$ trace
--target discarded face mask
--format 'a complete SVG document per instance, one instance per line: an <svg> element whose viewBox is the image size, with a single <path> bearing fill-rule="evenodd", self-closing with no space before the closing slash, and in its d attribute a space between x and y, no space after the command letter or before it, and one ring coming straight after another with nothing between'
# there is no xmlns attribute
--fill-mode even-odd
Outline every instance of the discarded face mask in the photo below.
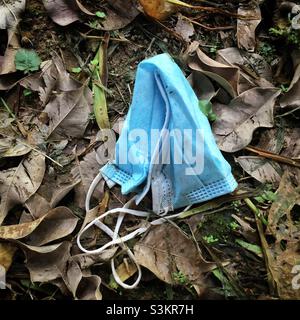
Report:
<svg viewBox="0 0 300 320"><path fill-rule="evenodd" d="M136 191L137 195L122 208L110 210L87 225L78 235L77 243L81 250L87 253L99 253L111 246L117 244L126 250L131 259L135 262L133 252L126 246L125 242L147 231L151 225L157 225L179 216L180 214L166 215L171 211L205 201L231 192L238 186L231 172L231 167L223 157L215 142L208 119L200 110L197 97L180 69L168 54L161 54L140 63L137 72L133 100L116 147L115 160L106 164L92 183L86 198L86 208L88 212L90 199L95 187L103 176L109 186L120 184L122 195ZM125 214L148 218L152 213L129 209L134 200L138 205L151 188L152 195L153 212L161 217L123 237L118 235ZM80 240L81 234L95 224L113 239L101 248L93 250L87 250L82 247ZM141 276L141 268L137 265L138 275L137 279L133 285L128 285L122 282L118 276L112 259L111 263L113 274L117 283L125 288L134 288L139 283ZM108 215L119 213L114 232L101 221Z"/></svg>

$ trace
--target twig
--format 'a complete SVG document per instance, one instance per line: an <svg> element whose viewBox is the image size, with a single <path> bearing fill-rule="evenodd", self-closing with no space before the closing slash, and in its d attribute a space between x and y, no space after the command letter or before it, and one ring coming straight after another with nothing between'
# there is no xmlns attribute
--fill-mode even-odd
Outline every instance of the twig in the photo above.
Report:
<svg viewBox="0 0 300 320"><path fill-rule="evenodd" d="M257 154L260 156L279 162L283 163L300 168L300 162L296 160L291 159L287 157L278 155L271 152L267 151L251 146L244 147L246 148L244 149Z"/></svg>
<svg viewBox="0 0 300 320"><path fill-rule="evenodd" d="M210 31L225 30L229 30L234 29L234 26L228 26L212 27L205 25L202 24L185 16L182 16L182 18L188 21L205 29Z"/></svg>
<svg viewBox="0 0 300 320"><path fill-rule="evenodd" d="M0 98L2 103L6 110L10 115L13 119L16 119L16 117L5 101L1 96Z"/></svg>

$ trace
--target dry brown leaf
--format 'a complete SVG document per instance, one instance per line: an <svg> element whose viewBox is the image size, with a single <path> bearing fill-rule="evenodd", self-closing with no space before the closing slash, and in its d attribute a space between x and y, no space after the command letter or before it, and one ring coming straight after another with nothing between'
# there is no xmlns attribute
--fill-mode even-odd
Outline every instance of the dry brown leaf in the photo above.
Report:
<svg viewBox="0 0 300 320"><path fill-rule="evenodd" d="M85 131L89 121L89 115L92 111L92 91L85 85L83 85L74 90L66 91L61 91L56 94L53 100L48 103L44 111L48 114L50 120L49 125L49 136L56 137L83 137Z"/></svg>
<svg viewBox="0 0 300 320"><path fill-rule="evenodd" d="M15 252L17 249L13 244L7 243L0 243L0 267L2 266L7 272L10 267L13 261L13 257Z"/></svg>
<svg viewBox="0 0 300 320"><path fill-rule="evenodd" d="M44 217L43 221L39 225L34 231L29 234L26 240L26 243L36 246L41 246L51 242L55 240L61 239L69 235L74 231L78 221L78 218L73 214L71 210L66 207L56 207L48 212Z"/></svg>
<svg viewBox="0 0 300 320"><path fill-rule="evenodd" d="M223 49L217 51L216 60L227 65L232 66L238 67L240 76L238 86L238 93L240 94L245 91L258 86L261 87L272 87L272 72L271 68L264 58L256 53L252 53L244 52L234 47L231 47Z"/></svg>
<svg viewBox="0 0 300 320"><path fill-rule="evenodd" d="M163 20L170 16L170 14L174 13L177 9L177 7L170 3L164 0L139 0L140 4L141 4L146 15L158 20Z"/></svg>
<svg viewBox="0 0 300 320"><path fill-rule="evenodd" d="M279 187L276 193L277 199L273 202L268 215L268 226L267 230L274 236L276 242L269 244L265 244L265 249L267 253L267 266L273 283L278 295L282 299L300 299L300 291L293 288L293 279L295 276L292 271L296 266L300 265L299 243L300 231L299 224L296 223L295 219L292 215L292 211L294 207L299 208L300 202L300 185L295 186L293 182L293 178L287 170L283 176Z"/></svg>
<svg viewBox="0 0 300 320"><path fill-rule="evenodd" d="M17 35L14 30L10 30L9 32L8 30L8 42L6 50L3 58L3 62L2 67L0 65L0 75L2 75L12 73L16 71L15 62L15 56L17 52L20 47L19 39Z"/></svg>
<svg viewBox="0 0 300 320"><path fill-rule="evenodd" d="M40 217L45 215L51 208L51 206L49 202L43 197L37 193L36 192L33 196L28 199L25 203L25 205L29 212L32 220L34 220L40 218Z"/></svg>
<svg viewBox="0 0 300 320"><path fill-rule="evenodd" d="M106 2L110 5L105 8L106 17L101 22L101 26L98 28L107 31L118 30L123 28L133 21L138 15L140 12L136 9L136 0L128 0L125 2L122 0L107 0Z"/></svg>
<svg viewBox="0 0 300 320"><path fill-rule="evenodd" d="M251 142L254 130L260 127L273 127L273 110L276 99L280 95L280 90L273 88L254 88L243 93L233 100L231 101L229 105L224 105L216 103L214 106L214 111L217 115L217 119L213 125L213 130L219 147L222 151L229 152L235 152L244 148Z"/></svg>
<svg viewBox="0 0 300 320"><path fill-rule="evenodd" d="M63 174L56 171L51 167L48 167L42 184L39 189L37 193L45 199L49 203L51 208L53 208L81 181L81 180L72 178L69 172ZM37 198L33 200L34 203L40 199Z"/></svg>
<svg viewBox="0 0 300 320"><path fill-rule="evenodd" d="M8 213L15 205L19 204L23 204L36 192L40 185L43 179L45 171L45 157L42 155L34 151L32 151L27 157L22 160L18 167L16 167L6 170L0 171L0 193L1 197L0 210L0 226Z"/></svg>
<svg viewBox="0 0 300 320"><path fill-rule="evenodd" d="M30 276L32 282L48 282L55 279L60 278L66 267L67 263L70 258L70 253L71 243L66 241L58 244L47 246L38 247L34 246L30 246L18 241L16 243L21 247L25 254L26 258L26 266L29 270Z"/></svg>
<svg viewBox="0 0 300 320"><path fill-rule="evenodd" d="M214 60L209 57L202 51L198 48L195 55L191 55L188 60L188 64L191 69L202 73L216 82L229 93L231 97L236 97L238 92L239 74L239 68L235 66L229 66Z"/></svg>
<svg viewBox="0 0 300 320"><path fill-rule="evenodd" d="M270 161L264 158L255 156L239 156L236 160L245 171L251 176L257 180L262 183L271 183L278 187L282 174L282 170L279 164L273 161Z"/></svg>
<svg viewBox="0 0 300 320"><path fill-rule="evenodd" d="M181 13L180 15L179 13L178 18L175 28L176 33L178 33L185 41L189 42L191 37L194 35L195 31L194 27L192 23L184 19L183 20Z"/></svg>
<svg viewBox="0 0 300 320"><path fill-rule="evenodd" d="M239 7L238 12L239 16L243 16L254 17L250 19L237 19L237 39L238 47L246 50L250 52L254 52L256 45L256 41L255 32L257 27L261 21L262 17L261 16L261 11L258 5L254 7L256 8L250 7Z"/></svg>
<svg viewBox="0 0 300 320"><path fill-rule="evenodd" d="M4 226L0 226L0 238L7 240L15 240L25 238L26 243L30 245L39 246L46 244L55 240L60 239L72 233L74 230L78 221L78 217L74 216L71 210L65 207L58 207L51 210L43 216L33 221L22 223L15 225Z"/></svg>
<svg viewBox="0 0 300 320"><path fill-rule="evenodd" d="M296 108L300 106L300 60L299 55L300 57L300 51L295 51L292 56L293 58L294 68L295 70L294 75L287 92L284 94L280 100L280 106L283 108L288 107L292 107Z"/></svg>
<svg viewBox="0 0 300 320"><path fill-rule="evenodd" d="M71 173L74 179L80 180L80 183L76 185L75 190L75 202L80 208L84 208L85 204L85 198L88 190L92 182L95 177L99 172L100 166L96 159L96 152L92 151L85 156L83 160L78 163L72 170ZM104 180L97 185L93 196L99 200L102 199L104 190Z"/></svg>
<svg viewBox="0 0 300 320"><path fill-rule="evenodd" d="M49 15L54 22L62 26L65 26L70 24L78 20L79 20L79 11L76 2L73 0L69 1L61 0L43 0L44 5Z"/></svg>
<svg viewBox="0 0 300 320"><path fill-rule="evenodd" d="M63 273L63 279L65 283L69 289L75 299L86 300L101 300L102 298L100 291L101 277L94 275L88 275L84 276L82 271L79 266L78 263L71 259L68 264L67 271Z"/></svg>
<svg viewBox="0 0 300 320"><path fill-rule="evenodd" d="M207 262L202 258L198 249L191 239L185 236L178 228L168 224L163 224L163 225L152 228L146 236L135 245L134 249L134 253L138 263L150 270L160 279L170 284L176 284L173 273L180 272L185 275L191 284L205 289L205 280L204 273L210 270L214 267L214 264Z"/></svg>
<svg viewBox="0 0 300 320"><path fill-rule="evenodd" d="M26 4L26 0L9 0L3 1L5 0L0 0L0 29L11 29L15 27L18 24L20 15L25 9Z"/></svg>
<svg viewBox="0 0 300 320"><path fill-rule="evenodd" d="M193 88L199 100L206 100L210 101L217 93L210 79L202 73L200 72L192 72L190 76L189 75L188 80Z"/></svg>

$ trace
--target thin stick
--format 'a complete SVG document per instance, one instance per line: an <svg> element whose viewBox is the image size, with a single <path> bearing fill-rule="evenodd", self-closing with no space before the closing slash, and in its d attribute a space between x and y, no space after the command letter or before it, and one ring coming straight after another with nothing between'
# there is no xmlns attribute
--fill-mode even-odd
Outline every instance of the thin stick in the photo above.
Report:
<svg viewBox="0 0 300 320"><path fill-rule="evenodd" d="M300 162L289 158L287 157L281 156L268 151L251 146L244 147L246 148L244 149L257 154L260 156L279 162L283 163L300 168Z"/></svg>
<svg viewBox="0 0 300 320"><path fill-rule="evenodd" d="M16 117L12 111L6 103L2 97L0 97L2 103L8 113L15 119L16 119Z"/></svg>
<svg viewBox="0 0 300 320"><path fill-rule="evenodd" d="M205 29L210 31L225 30L230 30L234 29L234 26L212 27L210 27L206 25L204 25L200 23L185 16L182 16L182 18L188 21Z"/></svg>

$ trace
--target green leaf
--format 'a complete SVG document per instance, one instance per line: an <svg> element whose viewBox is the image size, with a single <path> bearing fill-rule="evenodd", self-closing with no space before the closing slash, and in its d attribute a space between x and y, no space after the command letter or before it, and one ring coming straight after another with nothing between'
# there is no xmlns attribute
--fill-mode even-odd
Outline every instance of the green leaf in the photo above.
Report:
<svg viewBox="0 0 300 320"><path fill-rule="evenodd" d="M38 55L34 50L24 49L19 49L16 54L15 59L15 65L17 70L23 71L26 73L39 70L41 62L41 60Z"/></svg>
<svg viewBox="0 0 300 320"><path fill-rule="evenodd" d="M213 111L212 107L212 103L208 100L199 100L199 107L200 109L203 113L209 120L210 121L215 121L217 118L216 114Z"/></svg>
<svg viewBox="0 0 300 320"><path fill-rule="evenodd" d="M97 11L95 14L96 16L103 19L104 18L106 18L106 14L105 13L101 11Z"/></svg>
<svg viewBox="0 0 300 320"><path fill-rule="evenodd" d="M23 94L25 97L31 95L32 93L33 92L29 89L24 89Z"/></svg>
<svg viewBox="0 0 300 320"><path fill-rule="evenodd" d="M74 69L73 67L71 71L74 73L79 73L83 70L79 67L74 67Z"/></svg>
<svg viewBox="0 0 300 320"><path fill-rule="evenodd" d="M236 239L236 243L237 243L244 248L249 251L253 253L262 258L263 256L261 247L260 247L257 245L252 244L244 241L240 239Z"/></svg>

